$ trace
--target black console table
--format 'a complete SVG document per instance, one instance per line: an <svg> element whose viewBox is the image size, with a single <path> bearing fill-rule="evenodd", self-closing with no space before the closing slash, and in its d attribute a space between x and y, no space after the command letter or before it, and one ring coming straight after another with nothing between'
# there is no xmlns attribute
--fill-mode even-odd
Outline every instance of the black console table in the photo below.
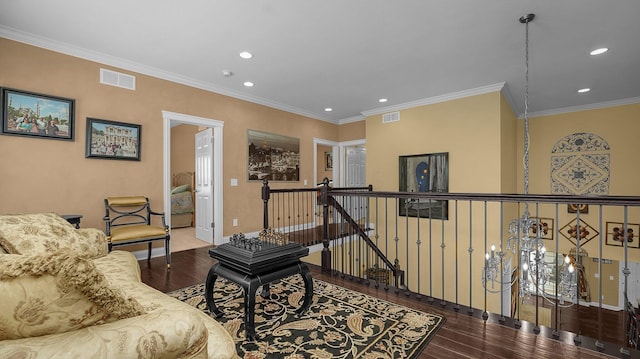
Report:
<svg viewBox="0 0 640 359"><path fill-rule="evenodd" d="M215 306L213 295L214 285L218 275L242 286L244 293L244 316L246 339L251 341L255 340L255 327L254 320L256 292L259 286L263 286L262 297L269 297L269 283L281 279L298 274L302 276L305 286L305 295L302 305L296 310L296 314L302 314L309 308L313 297L313 283L310 272L306 264L299 259L308 255L309 249L296 243L286 243L282 241L261 240L256 238L246 238L241 235L234 235L229 243L226 243L209 250L209 255L219 261L209 269L205 287L205 296L208 309L219 318L224 314Z"/></svg>

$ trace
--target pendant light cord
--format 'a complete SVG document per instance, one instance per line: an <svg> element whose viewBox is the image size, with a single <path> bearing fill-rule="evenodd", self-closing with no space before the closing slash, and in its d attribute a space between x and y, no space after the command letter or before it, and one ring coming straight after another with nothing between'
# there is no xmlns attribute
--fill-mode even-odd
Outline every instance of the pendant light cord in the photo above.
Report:
<svg viewBox="0 0 640 359"><path fill-rule="evenodd" d="M525 83L524 106L524 156L523 160L524 172L524 194L529 195L529 128L528 107L529 85L529 22L534 19L535 14L529 14L520 18L520 22L525 24ZM525 214L529 215L528 206L528 202L525 202Z"/></svg>

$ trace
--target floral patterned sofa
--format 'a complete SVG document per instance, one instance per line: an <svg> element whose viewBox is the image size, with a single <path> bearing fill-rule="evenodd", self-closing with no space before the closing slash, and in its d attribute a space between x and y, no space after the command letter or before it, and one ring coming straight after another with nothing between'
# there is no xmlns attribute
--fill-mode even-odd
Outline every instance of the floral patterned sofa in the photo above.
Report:
<svg viewBox="0 0 640 359"><path fill-rule="evenodd" d="M141 282L138 262L130 252L122 251L107 252L107 241L103 232L96 229L77 229L55 213L0 215L0 330L0 358L236 358L235 344L226 330L213 318L189 305L169 297Z"/></svg>

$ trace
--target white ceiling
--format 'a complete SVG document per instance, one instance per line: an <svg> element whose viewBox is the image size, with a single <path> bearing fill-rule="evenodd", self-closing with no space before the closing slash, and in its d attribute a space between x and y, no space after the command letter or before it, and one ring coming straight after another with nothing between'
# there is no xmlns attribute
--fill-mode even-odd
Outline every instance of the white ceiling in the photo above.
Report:
<svg viewBox="0 0 640 359"><path fill-rule="evenodd" d="M524 88L525 26L517 20L529 12L537 16L530 24L529 115L546 114L618 104L640 102L640 0L440 0L332 0L312 1L290 0L121 0L99 1L75 0L0 0L0 36L134 71L167 79L334 123L347 123L375 113L382 113L412 105L505 87L504 91L518 115L523 112ZM609 47L609 52L599 56L590 56L589 51L599 47ZM241 59L238 54L246 49L255 55L251 60ZM255 82L254 88L243 87L243 81ZM577 89L591 87L591 92L578 94ZM222 70L233 71L233 76L223 77ZM388 102L380 104L378 98L388 98Z"/></svg>

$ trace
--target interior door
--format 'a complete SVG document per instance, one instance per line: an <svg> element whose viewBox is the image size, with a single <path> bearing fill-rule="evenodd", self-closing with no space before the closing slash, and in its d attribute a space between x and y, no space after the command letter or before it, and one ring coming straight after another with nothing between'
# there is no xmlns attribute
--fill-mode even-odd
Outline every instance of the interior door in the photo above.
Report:
<svg viewBox="0 0 640 359"><path fill-rule="evenodd" d="M213 174L213 129L209 128L195 134L195 139L196 169L195 173L196 199L196 237L209 243L213 243L214 223Z"/></svg>
<svg viewBox="0 0 640 359"><path fill-rule="evenodd" d="M366 150L364 145L346 146L345 157L345 183L346 187L366 187ZM355 197L348 203L343 203L342 205L347 207L347 211L351 213L352 218L357 221L365 220L367 216L367 207L364 198Z"/></svg>
<svg viewBox="0 0 640 359"><path fill-rule="evenodd" d="M346 187L363 187L367 186L366 181L366 150L364 146L359 145L357 146L350 146L346 148Z"/></svg>

